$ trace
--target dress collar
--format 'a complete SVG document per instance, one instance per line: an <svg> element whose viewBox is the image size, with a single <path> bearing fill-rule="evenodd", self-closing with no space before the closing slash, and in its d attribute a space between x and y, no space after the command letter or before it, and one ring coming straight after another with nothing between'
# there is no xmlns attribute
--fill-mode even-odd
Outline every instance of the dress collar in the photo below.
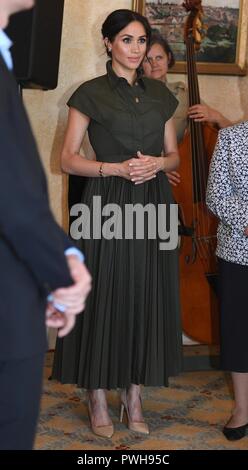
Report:
<svg viewBox="0 0 248 470"><path fill-rule="evenodd" d="M117 76L112 67L112 62L113 61L109 60L106 65L107 73L110 84L113 89L119 86L124 83L128 84L127 80L123 77L121 77ZM140 85L143 89L146 87L142 78L142 71L138 69L137 72L137 74L136 83L140 84Z"/></svg>

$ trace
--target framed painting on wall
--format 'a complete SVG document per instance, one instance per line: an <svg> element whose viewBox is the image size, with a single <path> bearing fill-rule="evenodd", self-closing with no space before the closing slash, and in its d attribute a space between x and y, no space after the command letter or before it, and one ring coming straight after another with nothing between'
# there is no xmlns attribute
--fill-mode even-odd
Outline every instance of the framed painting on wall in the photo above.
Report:
<svg viewBox="0 0 248 470"><path fill-rule="evenodd" d="M198 73L213 74L236 75L246 75L247 39L248 0L202 0L203 16L204 36L199 50L196 54L197 66ZM186 65L185 60L186 50L184 42L184 25L188 14L182 4L182 0L133 0L133 9L145 15L149 21L153 30L161 33L168 41L175 55L176 63L170 72L179 73L186 73Z"/></svg>

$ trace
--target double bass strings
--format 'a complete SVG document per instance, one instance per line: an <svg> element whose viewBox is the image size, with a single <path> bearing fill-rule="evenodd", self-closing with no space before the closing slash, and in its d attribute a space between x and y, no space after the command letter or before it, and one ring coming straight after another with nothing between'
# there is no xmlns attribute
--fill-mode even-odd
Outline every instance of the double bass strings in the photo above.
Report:
<svg viewBox="0 0 248 470"><path fill-rule="evenodd" d="M195 235L194 240L197 246L198 254L206 266L207 271L209 267L208 264L210 246L207 234L210 226L210 218L208 214L209 213L203 214L205 207L205 196L207 181L208 170L207 165L207 161L205 149L202 124L192 120L190 121L191 161L191 166L193 170L192 187L194 200L193 207L193 212ZM186 43L186 48L188 75L189 85L188 84L189 94L189 106L200 103L199 86L198 84L195 57L194 42L192 32Z"/></svg>

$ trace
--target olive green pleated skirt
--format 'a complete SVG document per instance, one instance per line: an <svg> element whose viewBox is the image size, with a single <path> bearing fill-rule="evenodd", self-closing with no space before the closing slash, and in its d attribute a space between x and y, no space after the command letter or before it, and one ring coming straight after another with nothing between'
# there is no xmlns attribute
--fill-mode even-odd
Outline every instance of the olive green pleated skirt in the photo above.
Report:
<svg viewBox="0 0 248 470"><path fill-rule="evenodd" d="M128 387L131 383L152 386L168 386L168 377L178 374L182 367L182 336L179 307L178 264L178 251L160 251L158 239L149 239L146 235L144 239L114 239L79 240L78 245L85 254L87 265L92 275L93 285L84 313L78 315L75 329L65 339L57 339L53 366L52 377L64 383L72 383L87 389L105 388L112 389ZM142 185L135 186L131 183L120 178L92 178L88 180L81 200L92 208L93 196L102 195L102 205L113 202L124 208L125 204L146 203L158 204L173 202L169 185L166 177L160 173L157 179Z"/></svg>

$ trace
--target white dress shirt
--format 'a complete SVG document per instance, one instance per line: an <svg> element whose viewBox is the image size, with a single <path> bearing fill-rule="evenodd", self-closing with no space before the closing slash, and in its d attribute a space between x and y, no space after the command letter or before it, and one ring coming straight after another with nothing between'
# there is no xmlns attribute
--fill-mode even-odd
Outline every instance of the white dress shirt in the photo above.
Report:
<svg viewBox="0 0 248 470"><path fill-rule="evenodd" d="M0 53L2 56L8 68L11 70L13 69L13 63L10 51L11 45L12 47L12 42L8 37L5 32L1 29L0 30Z"/></svg>

